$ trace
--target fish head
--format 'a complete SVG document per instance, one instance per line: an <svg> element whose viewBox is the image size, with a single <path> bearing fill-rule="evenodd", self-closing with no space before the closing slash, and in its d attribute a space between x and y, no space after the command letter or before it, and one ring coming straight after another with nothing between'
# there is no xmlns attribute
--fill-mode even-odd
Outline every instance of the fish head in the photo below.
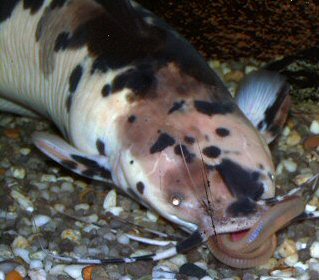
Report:
<svg viewBox="0 0 319 280"><path fill-rule="evenodd" d="M118 121L122 124L119 137L123 141L119 164L122 180L127 187L127 192L140 202L190 232L200 228L207 236L218 233L233 232L250 228L266 209L258 205L258 200L273 197L275 192L274 177L274 168L269 149L265 142L239 109L230 96L220 93L221 88L204 85L190 77L184 77L174 68L168 67L157 74L156 79L157 83L152 92L143 98L133 99L129 112Z"/></svg>

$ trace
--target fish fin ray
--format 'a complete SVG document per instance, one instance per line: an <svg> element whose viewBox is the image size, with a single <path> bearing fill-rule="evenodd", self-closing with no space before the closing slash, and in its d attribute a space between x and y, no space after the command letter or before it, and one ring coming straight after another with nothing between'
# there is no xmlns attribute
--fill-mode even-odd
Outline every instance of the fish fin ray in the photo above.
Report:
<svg viewBox="0 0 319 280"><path fill-rule="evenodd" d="M82 152L77 149L58 136L47 133L41 132L37 132L32 135L33 142L37 148L53 160L60 164L64 167L82 176L96 180L105 182L106 181L112 181L110 167L108 160L106 156L96 155L89 155Z"/></svg>
<svg viewBox="0 0 319 280"><path fill-rule="evenodd" d="M289 95L290 87L283 76L278 73L265 70L259 70L248 75L242 82L239 88L236 98L236 103L246 116L259 131L269 145L274 140L281 130L285 123L291 103L291 100Z"/></svg>

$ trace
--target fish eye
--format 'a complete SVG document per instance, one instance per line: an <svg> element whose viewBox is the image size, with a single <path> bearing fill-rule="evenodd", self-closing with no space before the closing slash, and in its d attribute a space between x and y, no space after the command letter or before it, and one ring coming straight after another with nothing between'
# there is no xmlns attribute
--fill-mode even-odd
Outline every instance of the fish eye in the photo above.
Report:
<svg viewBox="0 0 319 280"><path fill-rule="evenodd" d="M268 172L268 175L272 182L276 181L275 180L275 175L272 173Z"/></svg>
<svg viewBox="0 0 319 280"><path fill-rule="evenodd" d="M181 196L177 194L173 194L175 195L172 195L171 200L172 205L175 207L181 206L180 205L182 201L183 200Z"/></svg>

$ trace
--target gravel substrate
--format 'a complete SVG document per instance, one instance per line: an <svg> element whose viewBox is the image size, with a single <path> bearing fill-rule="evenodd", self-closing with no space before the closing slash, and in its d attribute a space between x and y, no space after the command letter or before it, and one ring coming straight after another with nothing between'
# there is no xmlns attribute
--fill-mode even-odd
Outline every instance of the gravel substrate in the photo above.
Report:
<svg viewBox="0 0 319 280"><path fill-rule="evenodd" d="M177 228L135 202L104 184L87 180L65 170L42 154L32 145L30 136L33 131L55 131L47 122L14 116L9 114L0 114L0 280L9 275L15 279L27 276L32 279L82 279L83 266L60 263L47 256L42 247L61 256L112 258L155 252L164 248L142 244L129 238L127 233L160 240L178 240L186 235ZM103 267L97 267L87 272L95 279L173 279L241 279L245 280L262 279L319 279L319 230L317 221L313 220L294 224L281 231L278 236L278 247L272 259L263 266L248 270L233 269L218 262L204 245L185 254L157 263L138 263L126 265L111 265ZM305 102L293 106L288 122L279 139L271 146L277 167L277 192L283 194L295 186L301 184L319 172L319 106L314 102ZM247 66L236 62L222 63L213 60L211 63L225 79L232 91L235 91L238 81L248 72L258 67L258 63ZM310 200L308 208L313 211L319 206L319 191ZM145 231L143 227L165 233L169 237L163 238Z"/></svg>

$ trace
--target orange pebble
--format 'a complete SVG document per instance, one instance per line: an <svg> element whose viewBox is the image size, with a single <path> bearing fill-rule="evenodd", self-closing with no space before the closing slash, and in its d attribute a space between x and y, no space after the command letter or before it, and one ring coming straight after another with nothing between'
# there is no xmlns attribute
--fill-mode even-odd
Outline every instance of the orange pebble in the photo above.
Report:
<svg viewBox="0 0 319 280"><path fill-rule="evenodd" d="M6 277L6 280L23 280L23 278L17 271L13 270L14 271L9 272Z"/></svg>
<svg viewBox="0 0 319 280"><path fill-rule="evenodd" d="M82 271L82 276L84 280L92 280L92 274L93 272L96 268L96 266L87 266L83 268Z"/></svg>
<svg viewBox="0 0 319 280"><path fill-rule="evenodd" d="M308 150L312 149L316 149L319 145L319 135L315 136L311 136L306 139L304 143L304 148Z"/></svg>
<svg viewBox="0 0 319 280"><path fill-rule="evenodd" d="M20 130L16 129L6 129L4 132L5 136L12 139L18 139L20 136Z"/></svg>
<svg viewBox="0 0 319 280"><path fill-rule="evenodd" d="M0 168L0 176L3 176L5 174L6 170L2 168Z"/></svg>

